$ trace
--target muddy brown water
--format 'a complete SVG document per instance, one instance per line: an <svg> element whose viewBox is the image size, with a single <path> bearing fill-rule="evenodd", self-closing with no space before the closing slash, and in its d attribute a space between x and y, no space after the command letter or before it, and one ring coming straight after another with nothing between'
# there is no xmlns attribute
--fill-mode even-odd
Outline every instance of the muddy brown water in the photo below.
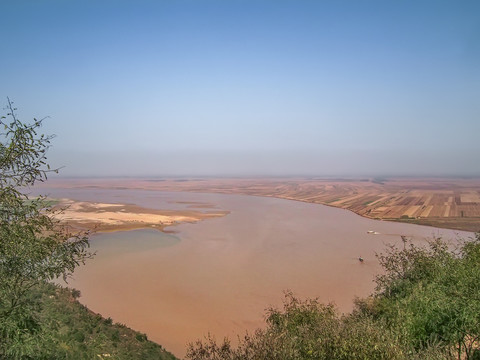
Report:
<svg viewBox="0 0 480 360"><path fill-rule="evenodd" d="M374 287L373 278L380 270L374 253L383 251L388 243L402 244L400 235L405 235L420 243L433 236L440 236L453 240L474 235L470 233L421 226L366 219L348 211L320 205L280 199L252 196L130 190L64 189L42 189L53 197L66 197L78 200L104 202L131 203L156 209L184 209L198 204L199 208L211 203L218 209L232 211L229 215L196 223L168 227L174 234L166 234L150 229L93 235L91 239L92 249L98 253L95 258L76 270L68 285L82 291L80 301L96 312L147 334L149 338L159 343L179 357L184 357L187 343L210 333L221 339L225 336L235 339L237 334L263 326L264 309L271 305L281 306L285 289L291 290L300 298L317 297L323 302L335 302L341 312L351 311L355 296L363 297L371 293ZM375 230L379 235L366 234ZM361 255L363 263L358 260Z"/></svg>

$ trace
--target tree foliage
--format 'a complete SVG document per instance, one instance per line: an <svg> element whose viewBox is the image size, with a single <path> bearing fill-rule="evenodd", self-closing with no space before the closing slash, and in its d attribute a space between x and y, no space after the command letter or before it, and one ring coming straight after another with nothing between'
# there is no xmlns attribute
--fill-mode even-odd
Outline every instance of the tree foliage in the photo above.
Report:
<svg viewBox="0 0 480 360"><path fill-rule="evenodd" d="M38 348L34 358L38 360L65 360L69 359L80 360L102 359L131 360L173 360L177 358L168 352L159 345L148 340L146 335L130 329L124 325L113 322L111 318L106 318L94 313L74 299L80 294L77 290L73 290L49 283L45 283L33 288L29 295L39 299L41 306L41 310L38 315L39 321L44 329L43 333L51 332L52 336L45 337L42 347Z"/></svg>
<svg viewBox="0 0 480 360"><path fill-rule="evenodd" d="M427 348L433 344L443 347L448 358L469 359L480 356L479 350L480 322L480 234L470 241L463 241L456 250L450 250L448 244L440 239L433 239L427 248L416 247L412 245L407 249L390 248L386 254L378 257L386 273L377 278L377 292L371 314L377 319L385 319L399 332L403 334L405 342L412 346L415 351Z"/></svg>
<svg viewBox="0 0 480 360"><path fill-rule="evenodd" d="M266 315L266 327L241 338L237 347L233 347L227 338L219 344L210 336L189 345L187 358L194 360L279 359L289 360L314 359L480 359L480 233L475 238L461 243L455 251L440 239L432 239L425 248L408 243L401 249L391 245L384 254L377 255L384 271L376 280L376 291L369 298L356 300L354 310L351 314L340 315L333 304L324 305L315 300L300 300L287 292L283 309L269 308Z"/></svg>
<svg viewBox="0 0 480 360"><path fill-rule="evenodd" d="M46 161L46 153L53 137L38 133L43 120L35 120L31 123L24 123L18 119L12 102L8 99L7 114L0 118L1 131L0 136L0 358L32 358L44 341L46 336L38 319L39 303L29 295L31 289L42 283L61 276L65 277L89 256L87 234L73 234L55 220L55 213L49 208L49 204L44 197L29 198L28 191L37 182L46 180L48 173L52 171Z"/></svg>

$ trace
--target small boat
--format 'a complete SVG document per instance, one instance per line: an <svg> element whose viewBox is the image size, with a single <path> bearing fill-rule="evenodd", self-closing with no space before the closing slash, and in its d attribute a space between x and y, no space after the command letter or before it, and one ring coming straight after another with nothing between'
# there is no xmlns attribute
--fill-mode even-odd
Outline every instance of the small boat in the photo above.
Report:
<svg viewBox="0 0 480 360"><path fill-rule="evenodd" d="M361 256L357 259L362 263L364 262L364 260Z"/></svg>

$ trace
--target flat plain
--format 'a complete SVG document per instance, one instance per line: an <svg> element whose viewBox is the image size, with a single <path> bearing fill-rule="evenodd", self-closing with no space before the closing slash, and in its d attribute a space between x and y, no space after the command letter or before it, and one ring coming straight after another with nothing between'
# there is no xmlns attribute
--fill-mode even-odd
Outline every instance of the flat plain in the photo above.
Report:
<svg viewBox="0 0 480 360"><path fill-rule="evenodd" d="M394 178L384 179L314 178L164 178L162 179L104 179L58 180L53 182L54 187L58 184L69 187L131 189L238 194L272 197L321 204L350 210L364 217L381 220L398 221L444 228L477 232L480 231L480 179L444 178Z"/></svg>

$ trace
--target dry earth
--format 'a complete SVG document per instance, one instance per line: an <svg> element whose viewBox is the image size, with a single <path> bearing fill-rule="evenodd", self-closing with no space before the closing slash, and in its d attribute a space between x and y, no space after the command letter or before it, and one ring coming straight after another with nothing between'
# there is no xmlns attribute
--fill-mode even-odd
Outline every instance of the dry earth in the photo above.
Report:
<svg viewBox="0 0 480 360"><path fill-rule="evenodd" d="M160 179L135 180L127 179L57 180L49 183L53 186L63 186L75 188L86 188L146 189L150 190L206 192L233 194L241 194L274 197L327 205L347 209L366 217L376 219L399 221L467 231L480 231L480 179L435 179L333 179L311 178L256 178L252 179L210 178L193 179L181 178ZM94 209L96 215L113 209ZM179 214L179 216L201 216L197 214ZM143 221L137 216L132 216L132 221ZM160 218L151 223L163 223ZM117 214L122 210L116 209Z"/></svg>
<svg viewBox="0 0 480 360"><path fill-rule="evenodd" d="M93 230L103 232L108 231L129 230L143 228L153 228L161 230L168 226L180 223L194 223L209 218L217 217L226 215L229 211L211 210L206 211L188 210L160 210L148 209L129 204L114 204L77 201L66 199L60 199L55 208L61 212L56 216L59 220L77 229ZM207 203L204 207L209 208Z"/></svg>

